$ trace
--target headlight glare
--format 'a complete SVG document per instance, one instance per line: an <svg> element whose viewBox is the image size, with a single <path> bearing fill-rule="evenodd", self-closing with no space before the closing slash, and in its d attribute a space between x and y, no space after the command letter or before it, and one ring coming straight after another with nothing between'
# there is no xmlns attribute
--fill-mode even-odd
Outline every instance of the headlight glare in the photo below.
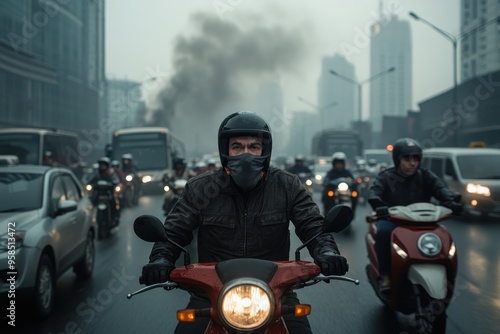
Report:
<svg viewBox="0 0 500 334"><path fill-rule="evenodd" d="M268 286L259 280L237 280L228 283L222 292L219 306L222 319L231 327L237 329L256 329L266 324L272 316L274 312L274 297Z"/></svg>
<svg viewBox="0 0 500 334"><path fill-rule="evenodd" d="M484 186L478 184L468 183L466 188L468 193L482 195L489 197L490 195L490 190L488 187Z"/></svg>
<svg viewBox="0 0 500 334"><path fill-rule="evenodd" d="M340 184L339 182L338 189L341 191L345 191L349 189L349 187L347 183L343 182L341 182Z"/></svg>

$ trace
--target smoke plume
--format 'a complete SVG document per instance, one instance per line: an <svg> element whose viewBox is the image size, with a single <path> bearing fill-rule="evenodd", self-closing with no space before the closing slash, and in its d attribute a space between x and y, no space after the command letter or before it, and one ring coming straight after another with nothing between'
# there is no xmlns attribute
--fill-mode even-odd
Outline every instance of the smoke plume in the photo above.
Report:
<svg viewBox="0 0 500 334"><path fill-rule="evenodd" d="M252 24L245 24L244 28L230 22L222 20L215 16L196 14L190 19L194 30L190 36L179 36L174 49L173 62L174 71L164 88L160 91L153 105L149 105L145 121L147 125L168 126L186 145L189 156L215 152L217 145L216 134L219 125L223 118L233 112L243 110L251 110L265 116L271 114L271 110L252 110L257 107L256 96L259 86L263 81L283 77L282 74L296 72L299 63L304 59L307 49L304 29L279 26L275 24L271 26L255 19Z"/></svg>

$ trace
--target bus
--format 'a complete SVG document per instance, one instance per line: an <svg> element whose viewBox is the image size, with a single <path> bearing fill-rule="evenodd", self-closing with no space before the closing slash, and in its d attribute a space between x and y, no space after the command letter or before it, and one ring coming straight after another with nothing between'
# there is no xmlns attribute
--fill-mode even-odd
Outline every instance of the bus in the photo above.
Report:
<svg viewBox="0 0 500 334"><path fill-rule="evenodd" d="M356 157L361 157L363 153L363 144L360 136L358 132L354 130L334 129L326 129L315 134L312 140L312 154L317 157L332 156L333 153L338 152L344 152L348 158L348 162L352 165L356 162Z"/></svg>
<svg viewBox="0 0 500 334"><path fill-rule="evenodd" d="M168 128L162 127L136 127L117 130L113 133L111 146L109 148L108 156L113 160L121 161L123 155L128 153L132 154L136 168L140 172L142 180L143 190L149 189L153 191L159 191L163 189L162 179L164 174L172 172L172 161L177 157L181 157L185 158L185 147L182 141L177 138Z"/></svg>
<svg viewBox="0 0 500 334"><path fill-rule="evenodd" d="M6 128L0 130L0 156L16 156L19 164L46 165L60 166L68 168L73 171L76 176L81 179L83 172L83 165L82 158L79 147L79 138L77 134L73 132L55 129L39 128Z"/></svg>

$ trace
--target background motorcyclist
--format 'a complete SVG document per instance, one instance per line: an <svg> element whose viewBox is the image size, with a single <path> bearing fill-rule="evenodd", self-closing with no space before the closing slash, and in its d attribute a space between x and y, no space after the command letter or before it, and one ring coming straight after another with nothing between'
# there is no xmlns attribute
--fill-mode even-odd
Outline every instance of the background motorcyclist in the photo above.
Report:
<svg viewBox="0 0 500 334"><path fill-rule="evenodd" d="M393 166L378 174L371 188L368 201L379 217L388 215L388 207L400 205L404 206L419 202L430 202L433 196L444 205L452 209L454 213L460 214L462 210L461 204L457 203L458 198L456 194L448 190L444 183L432 171L420 167L423 154L422 148L416 140L409 138L401 138L396 141L392 152ZM388 295L390 291L390 264L391 252L390 243L392 231L398 226L395 222L385 219L379 219L377 223L377 232L375 240L375 247L377 254L379 275L382 277L378 288L383 295Z"/></svg>
<svg viewBox="0 0 500 334"><path fill-rule="evenodd" d="M162 209L164 210L166 216L180 196L177 192L181 183L177 183L176 187L176 181L182 180L186 181L196 175L187 169L187 164L184 158L180 157L176 157L173 162L173 171L169 174L164 174L162 180L163 184L168 187L169 190L165 193Z"/></svg>
<svg viewBox="0 0 500 334"><path fill-rule="evenodd" d="M257 114L249 112L239 112L230 115L223 120L218 131L218 146L222 168L201 175L188 181L184 195L170 212L165 221L165 229L170 239L183 246L189 245L193 238L193 231L198 228L198 262L216 262L239 258L255 258L269 260L288 260L290 252L289 225L290 220L295 226L295 232L303 242L321 232L324 218L316 204L306 192L298 177L270 165L272 146L272 136L268 124ZM341 256L332 233L323 233L311 244L307 246L312 256L325 275L335 274L344 275L348 269L347 260ZM150 257L150 263L143 267L142 276L146 285L166 281L180 253L178 248L167 242L159 242L154 245ZM284 318L290 333L311 333L308 318L285 315ZM195 323L178 323L176 333L204 333L209 319L197 319ZM200 294L191 298L187 308L210 308L210 301ZM284 295L290 305L298 303L297 295L291 290ZM274 218L275 224L263 224L265 218L267 222ZM238 219L245 212L245 221ZM213 196L206 196L208 188Z"/></svg>
<svg viewBox="0 0 500 334"><path fill-rule="evenodd" d="M352 191L357 191L357 184L355 179L351 171L346 168L347 162L347 157L345 153L340 151L336 152L332 155L332 168L325 176L323 183L324 188L332 180L339 178L346 178L350 180L353 180L352 185ZM356 212L357 202L357 197L352 197L352 209L354 213Z"/></svg>
<svg viewBox="0 0 500 334"><path fill-rule="evenodd" d="M102 157L97 161L98 165L98 170L96 174L88 181L94 190L98 181L103 180L109 182L113 185L112 196L109 201L109 207L111 208L111 212L114 218L117 225L119 224L120 212L119 200L118 200L116 192L114 190L114 186L120 185L120 181L118 176L116 175L111 167L110 159L106 157ZM98 192L93 190L91 198L94 207L97 203L98 199Z"/></svg>
<svg viewBox="0 0 500 334"><path fill-rule="evenodd" d="M113 171L119 179L121 183L123 183L125 179L126 174L125 173L121 168L120 165L121 165L119 161L118 160L114 160L111 162L111 166L113 170Z"/></svg>
<svg viewBox="0 0 500 334"><path fill-rule="evenodd" d="M132 175L133 177L132 181L134 186L134 194L135 202L137 202L139 198L141 193L142 183L141 177L133 159L133 155L129 153L127 153L122 155L121 160L122 158L122 169L126 176L127 175Z"/></svg>
<svg viewBox="0 0 500 334"><path fill-rule="evenodd" d="M294 174L297 175L304 173L305 174L310 174L311 172L310 168L306 165L305 161L305 157L300 154L295 157L295 164L288 169L289 172Z"/></svg>

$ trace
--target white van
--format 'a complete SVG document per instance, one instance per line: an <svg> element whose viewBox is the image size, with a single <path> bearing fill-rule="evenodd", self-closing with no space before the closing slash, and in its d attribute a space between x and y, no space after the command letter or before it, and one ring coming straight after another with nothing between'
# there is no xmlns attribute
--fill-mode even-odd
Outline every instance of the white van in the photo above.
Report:
<svg viewBox="0 0 500 334"><path fill-rule="evenodd" d="M452 191L460 193L464 204L465 213L479 213L484 216L491 214L500 214L500 149L490 148L454 148L443 147L435 148L425 149L423 153L422 167L429 169L442 179Z"/></svg>

